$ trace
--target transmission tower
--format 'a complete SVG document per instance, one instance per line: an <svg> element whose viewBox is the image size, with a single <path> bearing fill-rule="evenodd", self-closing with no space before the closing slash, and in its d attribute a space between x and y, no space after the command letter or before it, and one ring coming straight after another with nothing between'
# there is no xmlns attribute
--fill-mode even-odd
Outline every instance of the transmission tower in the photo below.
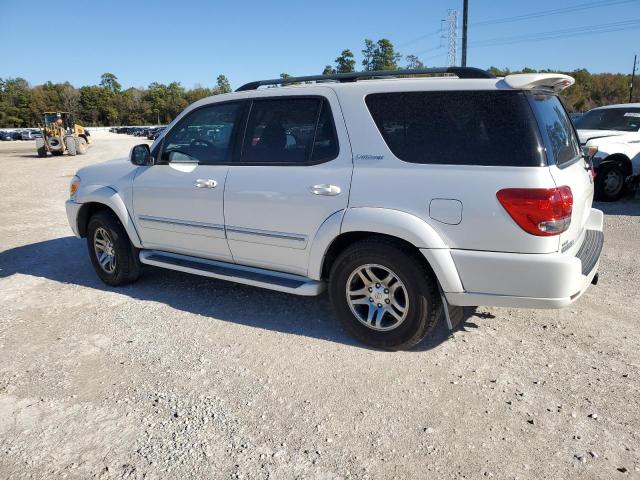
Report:
<svg viewBox="0 0 640 480"><path fill-rule="evenodd" d="M447 20L448 26L448 47L447 66L455 66L457 62L457 24L458 14L457 10L448 10Z"/></svg>

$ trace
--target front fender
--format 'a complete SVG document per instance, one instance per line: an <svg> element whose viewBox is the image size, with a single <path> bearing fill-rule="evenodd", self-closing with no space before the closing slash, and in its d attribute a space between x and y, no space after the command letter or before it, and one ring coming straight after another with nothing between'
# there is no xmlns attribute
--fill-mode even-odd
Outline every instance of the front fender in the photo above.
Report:
<svg viewBox="0 0 640 480"><path fill-rule="evenodd" d="M116 214L126 231L133 245L138 248L143 248L135 226L122 198L115 190L109 187L98 185L91 185L80 189L77 195L75 201L80 204L97 203L102 204L109 208Z"/></svg>

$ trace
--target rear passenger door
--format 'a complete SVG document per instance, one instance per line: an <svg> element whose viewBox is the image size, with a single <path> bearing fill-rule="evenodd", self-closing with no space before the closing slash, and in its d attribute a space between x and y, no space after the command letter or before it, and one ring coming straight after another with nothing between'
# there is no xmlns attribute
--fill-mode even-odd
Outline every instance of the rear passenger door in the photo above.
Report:
<svg viewBox="0 0 640 480"><path fill-rule="evenodd" d="M324 221L333 214L344 210L348 202L352 163L351 151L337 100L333 91L322 87L319 95L276 95L254 99L251 103L242 141L240 155L229 170L225 189L224 202L225 227L230 250L236 263L303 275L307 274L310 248L316 233Z"/></svg>

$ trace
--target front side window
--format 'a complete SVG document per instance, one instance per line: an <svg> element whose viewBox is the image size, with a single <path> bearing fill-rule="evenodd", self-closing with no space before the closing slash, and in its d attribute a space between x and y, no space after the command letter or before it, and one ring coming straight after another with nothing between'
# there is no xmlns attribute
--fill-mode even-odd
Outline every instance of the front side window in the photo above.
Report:
<svg viewBox="0 0 640 480"><path fill-rule="evenodd" d="M414 163L430 164L500 166L540 166L545 163L540 151L535 119L523 93L510 91L424 91L370 94L366 98L366 104L379 130L392 153L401 160Z"/></svg>
<svg viewBox="0 0 640 480"><path fill-rule="evenodd" d="M530 98L540 126L541 132L547 146L547 153L551 155L550 161L554 162L558 165L562 165L570 162L582 154L581 153L579 142L575 135L571 122L559 99L554 95L533 94Z"/></svg>
<svg viewBox="0 0 640 480"><path fill-rule="evenodd" d="M640 108L629 108L618 107L612 108L593 110L586 113L575 122L576 128L581 129L610 130L625 131L636 132L640 130Z"/></svg>
<svg viewBox="0 0 640 480"><path fill-rule="evenodd" d="M338 148L331 112L327 101L319 98L276 98L278 99L254 100L248 120L242 150L242 162L253 164L301 164L331 160L337 156Z"/></svg>
<svg viewBox="0 0 640 480"><path fill-rule="evenodd" d="M165 136L162 155L162 160L166 162L195 162L208 164L225 163L231 160L231 140L234 127L239 117L241 103L226 103L217 105L211 105L196 110L188 115L173 129Z"/></svg>

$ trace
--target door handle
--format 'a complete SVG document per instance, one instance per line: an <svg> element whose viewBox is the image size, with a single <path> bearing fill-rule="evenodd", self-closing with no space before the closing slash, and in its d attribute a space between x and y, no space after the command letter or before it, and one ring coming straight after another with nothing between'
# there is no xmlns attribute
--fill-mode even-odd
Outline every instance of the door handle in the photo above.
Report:
<svg viewBox="0 0 640 480"><path fill-rule="evenodd" d="M194 182L194 186L197 188L214 188L217 186L217 182L215 180L211 179L198 179Z"/></svg>
<svg viewBox="0 0 640 480"><path fill-rule="evenodd" d="M316 195L333 196L339 195L341 192L341 188L338 186L327 184L320 184L310 187L311 193Z"/></svg>

